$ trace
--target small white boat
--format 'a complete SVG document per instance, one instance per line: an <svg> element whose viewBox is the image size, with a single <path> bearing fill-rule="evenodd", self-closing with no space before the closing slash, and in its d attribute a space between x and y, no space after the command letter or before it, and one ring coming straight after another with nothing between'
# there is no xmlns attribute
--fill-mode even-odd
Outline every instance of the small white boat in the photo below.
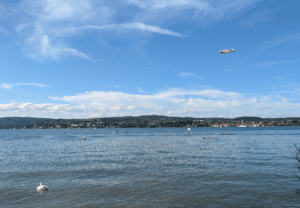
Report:
<svg viewBox="0 0 300 208"><path fill-rule="evenodd" d="M15 127L12 129L15 130Z"/></svg>
<svg viewBox="0 0 300 208"><path fill-rule="evenodd" d="M43 186L41 182L40 184L41 185L37 187L37 191L47 191L48 189L48 187L44 185Z"/></svg>

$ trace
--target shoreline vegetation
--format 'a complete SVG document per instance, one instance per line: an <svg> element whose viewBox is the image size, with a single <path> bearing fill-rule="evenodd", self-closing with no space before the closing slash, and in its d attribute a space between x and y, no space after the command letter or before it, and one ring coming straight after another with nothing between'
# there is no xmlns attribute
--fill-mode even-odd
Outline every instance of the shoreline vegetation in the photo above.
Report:
<svg viewBox="0 0 300 208"><path fill-rule="evenodd" d="M111 117L101 118L79 119L57 119L43 118L21 117L8 117L0 118L0 129L61 129L98 128L163 128L178 127L176 128L185 127L214 127L218 128L223 127L268 127L291 126L300 126L300 117L278 118L243 117L232 118L204 118L182 117L173 117L154 115L150 115L148 116L143 116Z"/></svg>

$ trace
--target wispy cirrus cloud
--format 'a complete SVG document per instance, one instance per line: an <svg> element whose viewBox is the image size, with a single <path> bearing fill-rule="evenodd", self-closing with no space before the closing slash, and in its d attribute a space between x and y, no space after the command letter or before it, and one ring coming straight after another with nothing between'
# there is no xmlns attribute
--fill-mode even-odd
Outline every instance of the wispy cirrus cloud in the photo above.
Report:
<svg viewBox="0 0 300 208"><path fill-rule="evenodd" d="M72 46L68 43L71 37L77 36L88 30L111 30L116 31L135 30L143 32L154 33L162 35L168 35L180 37L180 34L156 25L150 25L142 22L132 21L132 17L126 22L114 21L118 18L118 13L113 5L116 4L107 4L101 1L85 0L63 0L49 1L27 0L23 0L21 4L15 10L23 17L19 22L22 22L15 26L15 30L25 41L25 51L28 56L38 61L48 59L58 60L64 56L74 56L89 60L93 60L87 53Z"/></svg>
<svg viewBox="0 0 300 208"><path fill-rule="evenodd" d="M30 38L26 40L26 46L30 46L24 50L26 51L28 56L36 60L51 59L55 60L59 60L61 56L66 56L71 55L86 59L91 59L89 56L84 53L72 48L66 48L63 43L60 43L52 44L51 41L47 35L41 36L37 35Z"/></svg>
<svg viewBox="0 0 300 208"><path fill-rule="evenodd" d="M182 35L178 33L171 31L167 29L164 29L155 25L154 26L145 24L140 22L130 22L132 23L118 24L112 24L97 26L93 25L76 27L71 28L67 28L66 31L69 30L85 30L89 29L100 30L122 30L126 29L137 30L148 32L156 33L164 35L167 35L181 37Z"/></svg>
<svg viewBox="0 0 300 208"><path fill-rule="evenodd" d="M273 47L284 43L291 42L299 42L300 44L300 33L296 33L296 34L289 35L282 37L278 37L268 40L263 43L259 49L258 53L259 52L261 52L271 47Z"/></svg>
<svg viewBox="0 0 300 208"><path fill-rule="evenodd" d="M259 0L250 0L246 1L232 0L176 0L172 1L166 0L151 0L147 1L139 0L124 0L124 2L129 3L136 6L140 9L135 18L140 19L147 21L161 21L170 20L174 18L178 18L180 16L183 21L186 20L190 21L191 20L198 22L203 26L207 26L216 22L220 20L224 20L232 18L236 18L243 14L246 11L254 7Z"/></svg>
<svg viewBox="0 0 300 208"><path fill-rule="evenodd" d="M137 87L137 90L140 92L144 93L146 92L141 89L142 88Z"/></svg>
<svg viewBox="0 0 300 208"><path fill-rule="evenodd" d="M274 12L269 10L265 10L257 12L256 12L244 19L241 24L246 27L252 27L258 24L259 24L275 20L275 18L271 16Z"/></svg>
<svg viewBox="0 0 300 208"><path fill-rule="evenodd" d="M85 39L87 34L91 34L91 30L106 31L108 34L101 33L100 38L109 37L111 31L117 31L121 41L124 37L123 33L129 31L137 31L129 34L132 36L142 36L146 33L161 35L167 35L177 37L183 37L184 33L170 29L174 25L179 21L194 21L203 26L209 25L221 20L225 20L238 17L248 10L254 7L259 0L250 0L246 1L234 0L177 0L173 1L163 0L151 0L147 1L135 0L114 0L110 1L84 0L59 0L51 1L29 0L22 0L21 3L16 3L11 6L6 8L0 4L0 9L9 14L17 24L14 25L15 32L17 32L23 42L23 47L26 55L38 61L47 59L58 60L62 57L67 56L72 56L82 58L88 60L98 60L87 53L86 47L79 47L70 41L78 37Z"/></svg>
<svg viewBox="0 0 300 208"><path fill-rule="evenodd" d="M0 86L0 88L10 89L17 86L25 85L30 86L41 87L45 87L45 86L44 84L34 83L16 83L12 84L2 83Z"/></svg>
<svg viewBox="0 0 300 208"><path fill-rule="evenodd" d="M254 66L269 66L279 64L283 62L261 62L263 63L259 63Z"/></svg>
<svg viewBox="0 0 300 208"><path fill-rule="evenodd" d="M196 74L189 72L183 72L179 74L181 75L179 76L187 78L189 77L193 77L199 79L205 79L201 77L196 75Z"/></svg>

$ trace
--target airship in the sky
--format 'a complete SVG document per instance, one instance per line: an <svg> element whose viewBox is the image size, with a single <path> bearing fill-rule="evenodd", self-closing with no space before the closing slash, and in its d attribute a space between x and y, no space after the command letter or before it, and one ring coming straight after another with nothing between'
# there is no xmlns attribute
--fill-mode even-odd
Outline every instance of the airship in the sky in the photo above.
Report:
<svg viewBox="0 0 300 208"><path fill-rule="evenodd" d="M219 53L224 54L228 53L232 53L236 51L233 49L226 49L228 50L223 50L219 51Z"/></svg>

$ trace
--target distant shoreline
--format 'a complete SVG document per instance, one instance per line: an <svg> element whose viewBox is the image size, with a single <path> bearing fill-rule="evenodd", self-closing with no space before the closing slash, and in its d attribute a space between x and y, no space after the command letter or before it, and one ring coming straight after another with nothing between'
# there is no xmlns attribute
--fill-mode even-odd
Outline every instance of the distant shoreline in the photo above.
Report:
<svg viewBox="0 0 300 208"><path fill-rule="evenodd" d="M204 118L182 117L172 117L156 115L145 116L111 117L101 118L79 119L56 119L42 118L20 117L10 117L0 118L0 129L51 129L91 129L95 128L99 129L104 128L187 128L202 127L200 128L209 127L219 128L240 127L272 127L295 126L300 126L300 118L297 117L293 118L269 118L251 117L223 118Z"/></svg>
<svg viewBox="0 0 300 208"><path fill-rule="evenodd" d="M190 129L197 128L221 128L219 127L114 127L112 128L108 127L110 128L97 128L94 130L104 129L140 129L148 129L165 128L192 128ZM93 130L95 129L93 128L69 128L71 129L65 128L43 128L39 129L35 128L26 128L25 130L77 130L81 129L82 130L89 129ZM281 127L300 127L300 126L261 126L257 127L221 127L226 129L231 128L239 128L243 129L248 128L264 128ZM17 129L10 128L6 128L8 129L0 129L1 130L23 130L22 128Z"/></svg>

